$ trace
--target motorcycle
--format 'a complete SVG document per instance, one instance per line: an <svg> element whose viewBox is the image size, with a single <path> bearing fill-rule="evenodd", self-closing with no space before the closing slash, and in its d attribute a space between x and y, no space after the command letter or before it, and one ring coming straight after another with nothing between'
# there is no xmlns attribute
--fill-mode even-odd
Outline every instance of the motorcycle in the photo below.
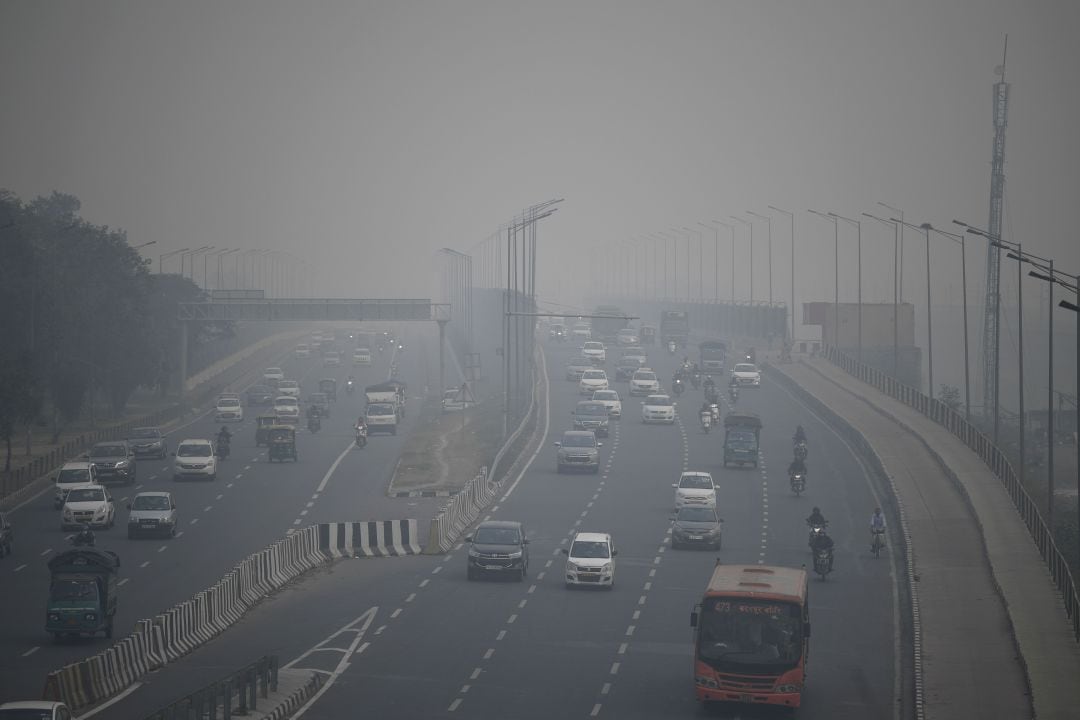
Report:
<svg viewBox="0 0 1080 720"><path fill-rule="evenodd" d="M691 374L691 384L695 390L700 388L701 382L701 375L698 371Z"/></svg>
<svg viewBox="0 0 1080 720"><path fill-rule="evenodd" d="M364 448L367 443L368 435L366 427L358 427L356 430L356 437L355 442L356 446L360 448Z"/></svg>
<svg viewBox="0 0 1080 720"><path fill-rule="evenodd" d="M808 546L812 552L816 552L819 539L825 536L828 520L823 524L812 524L808 522L810 529L808 540Z"/></svg>
<svg viewBox="0 0 1080 720"><path fill-rule="evenodd" d="M675 341L669 341L667 346L670 355L675 355L677 348Z"/></svg>
<svg viewBox="0 0 1080 720"><path fill-rule="evenodd" d="M833 558L833 551L830 549L819 549L815 551L813 563L814 572L820 576L822 580L825 580L828 574L832 572Z"/></svg>
<svg viewBox="0 0 1080 720"><path fill-rule="evenodd" d="M737 401L738 397L738 390L737 386L732 385L729 389L729 395L731 403L733 404Z"/></svg>
<svg viewBox="0 0 1080 720"><path fill-rule="evenodd" d="M714 402L710 404L710 409L712 417L712 424L715 426L719 426L721 417L720 409L717 403Z"/></svg>
<svg viewBox="0 0 1080 720"><path fill-rule="evenodd" d="M230 440L224 436L218 436L215 451L215 456L220 460L224 460L230 455Z"/></svg>
<svg viewBox="0 0 1080 720"><path fill-rule="evenodd" d="M703 430L707 435L709 433L713 420L713 413L709 410L705 410L700 413L700 417Z"/></svg>
<svg viewBox="0 0 1080 720"><path fill-rule="evenodd" d="M885 545L885 538L884 540L885 533L883 529L879 530L872 530L872 537L871 550L875 557L879 557L881 551Z"/></svg>
<svg viewBox="0 0 1080 720"><path fill-rule="evenodd" d="M71 537L70 542L76 547L95 547L95 537L93 532L89 526L83 526L79 533Z"/></svg>
<svg viewBox="0 0 1080 720"><path fill-rule="evenodd" d="M351 396L355 391L355 385L353 381L349 379L346 383L345 388L347 395Z"/></svg>
<svg viewBox="0 0 1080 720"><path fill-rule="evenodd" d="M672 394L676 397L680 397L684 389L682 380L676 379L672 384Z"/></svg>
<svg viewBox="0 0 1080 720"><path fill-rule="evenodd" d="M307 427L309 431L313 433L318 432L321 428L321 421L318 415L312 415L308 419Z"/></svg>
<svg viewBox="0 0 1080 720"><path fill-rule="evenodd" d="M808 450L807 446L805 442L800 442L795 446L794 451L794 457L802 461L806 461L808 454Z"/></svg>
<svg viewBox="0 0 1080 720"><path fill-rule="evenodd" d="M805 475L801 473L792 473L789 478L790 482L791 490L795 493L797 497L800 496L805 489Z"/></svg>

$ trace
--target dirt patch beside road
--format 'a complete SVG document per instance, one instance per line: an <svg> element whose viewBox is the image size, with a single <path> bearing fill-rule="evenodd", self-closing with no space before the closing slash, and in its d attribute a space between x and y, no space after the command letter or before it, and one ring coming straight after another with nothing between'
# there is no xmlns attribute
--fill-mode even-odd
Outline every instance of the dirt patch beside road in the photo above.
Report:
<svg viewBox="0 0 1080 720"><path fill-rule="evenodd" d="M502 442L503 407L495 398L489 398L464 411L443 413L439 397L431 396L425 400L416 428L406 442L389 488L390 494L408 491L443 491L456 492L475 476L481 466L489 465Z"/></svg>

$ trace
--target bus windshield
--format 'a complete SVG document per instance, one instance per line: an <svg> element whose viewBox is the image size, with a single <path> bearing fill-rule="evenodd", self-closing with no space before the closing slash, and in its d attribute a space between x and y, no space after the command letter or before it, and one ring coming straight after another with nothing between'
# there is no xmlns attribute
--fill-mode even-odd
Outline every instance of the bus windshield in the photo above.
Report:
<svg viewBox="0 0 1080 720"><path fill-rule="evenodd" d="M707 597L702 605L697 647L697 658L720 672L747 673L781 672L794 667L799 663L802 652L802 614L799 605L790 602L721 597Z"/></svg>

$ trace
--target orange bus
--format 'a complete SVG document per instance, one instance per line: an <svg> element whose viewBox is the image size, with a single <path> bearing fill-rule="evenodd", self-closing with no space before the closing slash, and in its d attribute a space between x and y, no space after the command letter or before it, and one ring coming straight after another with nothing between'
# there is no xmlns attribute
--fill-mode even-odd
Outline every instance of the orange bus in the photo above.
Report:
<svg viewBox="0 0 1080 720"><path fill-rule="evenodd" d="M796 708L800 705L809 648L810 626L807 599L807 572L803 569L755 565L721 565L718 560L702 600L691 613L691 625L695 630L694 675L696 698L703 703L722 702L775 705Z"/></svg>

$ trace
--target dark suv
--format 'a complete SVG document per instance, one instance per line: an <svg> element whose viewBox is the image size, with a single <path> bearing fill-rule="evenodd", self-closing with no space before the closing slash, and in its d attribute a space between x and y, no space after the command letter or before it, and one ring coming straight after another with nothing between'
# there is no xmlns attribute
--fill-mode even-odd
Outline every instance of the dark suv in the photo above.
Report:
<svg viewBox="0 0 1080 720"><path fill-rule="evenodd" d="M601 403L593 401L580 401L572 412L573 426L574 430L593 430L597 437L609 437L609 416L607 407Z"/></svg>
<svg viewBox="0 0 1080 720"><path fill-rule="evenodd" d="M481 522L472 535L465 537L470 544L468 551L467 578L473 580L487 573L500 574L510 574L520 581L525 578L528 568L528 539L521 523L514 521L492 521Z"/></svg>
<svg viewBox="0 0 1080 720"><path fill-rule="evenodd" d="M134 484L136 479L136 465L135 454L126 440L99 442L92 447L87 455L88 461L94 465L98 482L103 483L111 481L121 482L127 485Z"/></svg>

